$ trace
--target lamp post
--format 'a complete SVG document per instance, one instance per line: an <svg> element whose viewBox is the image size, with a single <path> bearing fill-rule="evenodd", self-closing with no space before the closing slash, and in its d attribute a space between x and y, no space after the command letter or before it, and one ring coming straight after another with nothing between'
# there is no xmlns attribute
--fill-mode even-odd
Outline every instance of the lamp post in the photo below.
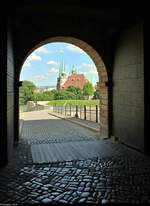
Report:
<svg viewBox="0 0 150 206"><path fill-rule="evenodd" d="M78 118L79 116L78 115L78 111L77 98L77 90L76 93L76 110L75 117Z"/></svg>

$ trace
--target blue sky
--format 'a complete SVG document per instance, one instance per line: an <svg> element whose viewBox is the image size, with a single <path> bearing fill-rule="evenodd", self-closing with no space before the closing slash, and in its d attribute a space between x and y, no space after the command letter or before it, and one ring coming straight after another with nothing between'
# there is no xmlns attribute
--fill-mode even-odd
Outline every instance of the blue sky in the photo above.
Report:
<svg viewBox="0 0 150 206"><path fill-rule="evenodd" d="M55 86L57 82L57 80L59 69L60 62L63 58L65 65L66 69L66 73L69 75L70 69L71 71L73 64L77 71L79 73L83 73L88 80L95 85L98 80L98 75L97 70L94 63L87 53L86 54L83 50L76 46L68 43L56 42L58 43L53 43L45 44L44 46L40 47L30 54L24 63L21 72L20 77L20 81L26 80L31 81L38 87L39 86Z"/></svg>

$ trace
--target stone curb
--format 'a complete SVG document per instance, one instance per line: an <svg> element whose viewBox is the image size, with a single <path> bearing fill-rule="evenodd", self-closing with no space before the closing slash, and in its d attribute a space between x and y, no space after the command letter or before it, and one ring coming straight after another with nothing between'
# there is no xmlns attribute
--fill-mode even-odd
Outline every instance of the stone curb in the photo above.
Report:
<svg viewBox="0 0 150 206"><path fill-rule="evenodd" d="M100 130L89 126L78 122L76 121L71 120L66 118L62 116L51 113L47 113L49 114L56 117L61 118L65 120L73 123L85 128L97 133L101 132L100 131Z"/></svg>
<svg viewBox="0 0 150 206"><path fill-rule="evenodd" d="M19 136L21 137L23 125L24 123L24 119L20 119L19 122Z"/></svg>

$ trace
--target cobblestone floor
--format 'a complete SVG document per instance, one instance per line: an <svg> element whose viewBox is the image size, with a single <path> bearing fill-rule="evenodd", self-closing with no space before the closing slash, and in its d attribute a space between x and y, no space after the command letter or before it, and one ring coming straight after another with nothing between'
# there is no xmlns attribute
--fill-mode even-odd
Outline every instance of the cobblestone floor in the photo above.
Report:
<svg viewBox="0 0 150 206"><path fill-rule="evenodd" d="M4 168L0 169L0 204L9 203L25 203L29 204L42 203L65 203L69 204L86 203L150 203L150 158L142 154L117 143L115 143L109 140L105 140L109 145L118 150L118 153L110 156L108 151L108 156L101 158L94 158L83 160L69 161L47 164L33 164L30 149L31 144L27 144L29 139L25 138L21 138L20 142L13 157L11 162Z"/></svg>

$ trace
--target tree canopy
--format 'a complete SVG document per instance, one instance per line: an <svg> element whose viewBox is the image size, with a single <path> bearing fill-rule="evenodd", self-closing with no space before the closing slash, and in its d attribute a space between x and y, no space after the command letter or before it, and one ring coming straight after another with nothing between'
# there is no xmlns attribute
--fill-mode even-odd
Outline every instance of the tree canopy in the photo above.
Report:
<svg viewBox="0 0 150 206"><path fill-rule="evenodd" d="M89 82L85 83L83 89L83 90L79 88L81 87L71 85L65 90L56 90L54 89L50 91L47 91L39 93L35 93L36 85L35 87L34 83L26 80L24 80L22 85L19 89L19 103L22 104L27 104L28 101L43 101L62 100L76 100L76 99L80 100L84 100L85 98L85 96L92 96L94 92L94 96L93 99L98 99L99 97L99 91L97 86L95 93L92 84Z"/></svg>
<svg viewBox="0 0 150 206"><path fill-rule="evenodd" d="M84 99L83 91L81 90L79 86L75 86L71 85L69 86L67 86L69 87L65 90L71 92L75 95L76 95L76 98L79 99Z"/></svg>
<svg viewBox="0 0 150 206"><path fill-rule="evenodd" d="M83 92L84 96L92 96L94 92L94 90L92 85L88 80L88 82L84 84L83 88Z"/></svg>
<svg viewBox="0 0 150 206"><path fill-rule="evenodd" d="M76 99L76 95L73 93L68 91L62 90L55 90L54 95L54 100L66 100L73 99L71 100L75 99L74 100Z"/></svg>
<svg viewBox="0 0 150 206"><path fill-rule="evenodd" d="M19 95L20 99L19 97L20 104L25 104L29 101L34 101L34 91L36 88L36 87L33 82L25 80L24 80L21 87L19 89Z"/></svg>

